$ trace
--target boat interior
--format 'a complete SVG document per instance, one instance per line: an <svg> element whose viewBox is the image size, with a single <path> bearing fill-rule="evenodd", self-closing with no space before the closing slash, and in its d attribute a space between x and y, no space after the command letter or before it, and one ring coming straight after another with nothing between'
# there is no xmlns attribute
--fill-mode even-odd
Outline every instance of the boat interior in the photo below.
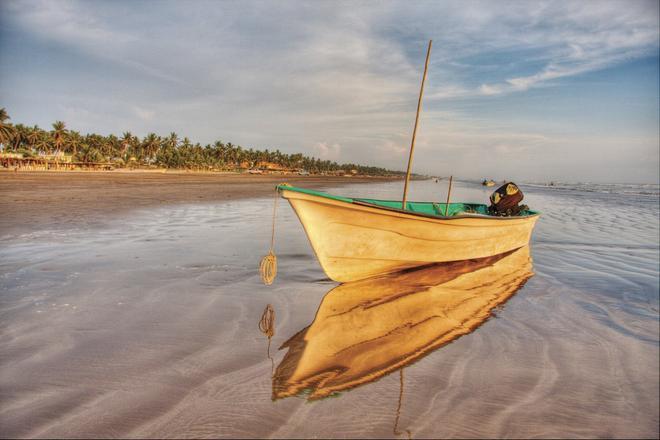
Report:
<svg viewBox="0 0 660 440"><path fill-rule="evenodd" d="M406 212L427 216L438 217L445 217L463 216L473 214L485 216L494 217L489 214L487 205L475 203L450 203L445 215L447 204L440 202L413 202L406 202ZM278 190L288 190L345 202L350 203L375 207L383 209L402 211L402 201L385 200L361 198L352 198L337 196L319 191L285 185L278 185ZM520 211L519 217L537 215L538 211L528 210Z"/></svg>

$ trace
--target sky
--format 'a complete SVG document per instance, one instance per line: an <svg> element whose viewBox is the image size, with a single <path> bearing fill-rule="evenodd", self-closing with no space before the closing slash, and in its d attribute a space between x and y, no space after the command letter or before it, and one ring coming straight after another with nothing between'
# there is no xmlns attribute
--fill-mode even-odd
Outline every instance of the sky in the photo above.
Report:
<svg viewBox="0 0 660 440"><path fill-rule="evenodd" d="M68 128L85 133L145 135L152 132L165 136L172 132L203 144L220 140L251 148L299 152L325 159L405 170L428 39L434 40L415 149L414 172L471 179L489 178L528 181L659 183L660 154L659 33L659 1L349 1L58 1L0 1L0 107L6 108L13 122L50 128L55 119L65 121Z"/></svg>

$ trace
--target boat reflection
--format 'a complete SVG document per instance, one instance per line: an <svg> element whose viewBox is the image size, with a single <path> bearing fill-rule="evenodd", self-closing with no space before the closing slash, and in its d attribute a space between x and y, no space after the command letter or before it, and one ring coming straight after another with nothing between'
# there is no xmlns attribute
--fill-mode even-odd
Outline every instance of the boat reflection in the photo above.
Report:
<svg viewBox="0 0 660 440"><path fill-rule="evenodd" d="M309 400L327 397L339 392L374 381L425 356L434 350L472 331L488 319L493 309L515 294L533 274L528 245L515 251L482 259L436 264L392 275L339 285L327 293L321 303L313 322L281 345L288 351L274 373L272 381L272 399L279 399L304 393Z"/></svg>

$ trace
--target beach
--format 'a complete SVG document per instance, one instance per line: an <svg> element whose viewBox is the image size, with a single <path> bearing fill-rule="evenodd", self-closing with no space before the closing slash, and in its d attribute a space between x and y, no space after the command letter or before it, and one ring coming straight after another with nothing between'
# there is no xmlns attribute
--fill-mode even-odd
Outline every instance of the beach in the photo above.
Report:
<svg viewBox="0 0 660 440"><path fill-rule="evenodd" d="M0 439L660 439L660 1L647 0L509 2L396 0L386 2L84 1L9 1L0 4Z"/></svg>
<svg viewBox="0 0 660 440"><path fill-rule="evenodd" d="M280 268L273 286L262 285L257 265L270 246L274 184L283 181L351 197L398 199L403 187L402 181L284 176L252 176L68 174L44 175L0 175L1 224L0 245L0 437L41 438L439 438L658 438L659 399L659 210L657 185L521 185L527 205L542 212L528 250L446 275L426 271L419 287L414 273L368 285L338 285L323 274L297 217L285 200L279 200L274 247ZM402 333L387 351L369 341L396 318L425 320L434 306L443 311L449 298L454 311L443 314L434 343L414 333ZM486 203L492 190L475 182L455 181L451 200ZM412 181L410 200L445 200L448 182ZM269 304L274 312L271 338L260 330L260 318ZM453 304L490 294L488 305L471 311ZM399 296L399 284L411 303L378 304L379 293ZM328 332L340 309L349 328ZM351 302L362 295L371 302L362 310ZM336 355L324 350L336 346Z"/></svg>
<svg viewBox="0 0 660 440"><path fill-rule="evenodd" d="M302 182L308 187L318 189L330 186L348 183L381 181L387 179L372 177L352 177L241 174L235 173L211 173L176 171L48 172L24 172L0 171L0 206L4 207L0 222L0 229L4 234L23 233L41 228L66 227L80 227L90 224L97 224L127 211L169 204L194 203L208 203L263 196L274 192L274 186L283 182L295 183Z"/></svg>

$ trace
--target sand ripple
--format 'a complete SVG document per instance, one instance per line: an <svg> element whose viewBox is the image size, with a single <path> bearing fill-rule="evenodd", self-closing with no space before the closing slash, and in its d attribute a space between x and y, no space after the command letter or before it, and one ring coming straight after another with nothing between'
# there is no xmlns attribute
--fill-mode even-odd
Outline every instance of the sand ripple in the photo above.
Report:
<svg viewBox="0 0 660 440"><path fill-rule="evenodd" d="M271 288L261 286L256 268L269 243L269 215L263 214L273 199L154 208L76 230L60 229L4 237L0 245L0 437L203 437L348 438L419 437L631 437L658 438L658 195L611 193L523 186L528 204L543 211L532 244L535 276L478 329L403 366L403 393L400 369L329 398L308 403L303 396L271 400L273 391L266 339L257 326L265 304L272 304L277 314L270 353L277 367L287 351L275 349L313 322L323 296L336 286L325 279L291 210L283 204L278 217L278 238L275 248L280 260L280 276ZM376 197L399 197L400 183L341 188L346 195L372 194ZM456 199L486 200L488 192L477 186L458 183L454 192ZM413 198L438 198L445 188L431 182L414 182Z"/></svg>

